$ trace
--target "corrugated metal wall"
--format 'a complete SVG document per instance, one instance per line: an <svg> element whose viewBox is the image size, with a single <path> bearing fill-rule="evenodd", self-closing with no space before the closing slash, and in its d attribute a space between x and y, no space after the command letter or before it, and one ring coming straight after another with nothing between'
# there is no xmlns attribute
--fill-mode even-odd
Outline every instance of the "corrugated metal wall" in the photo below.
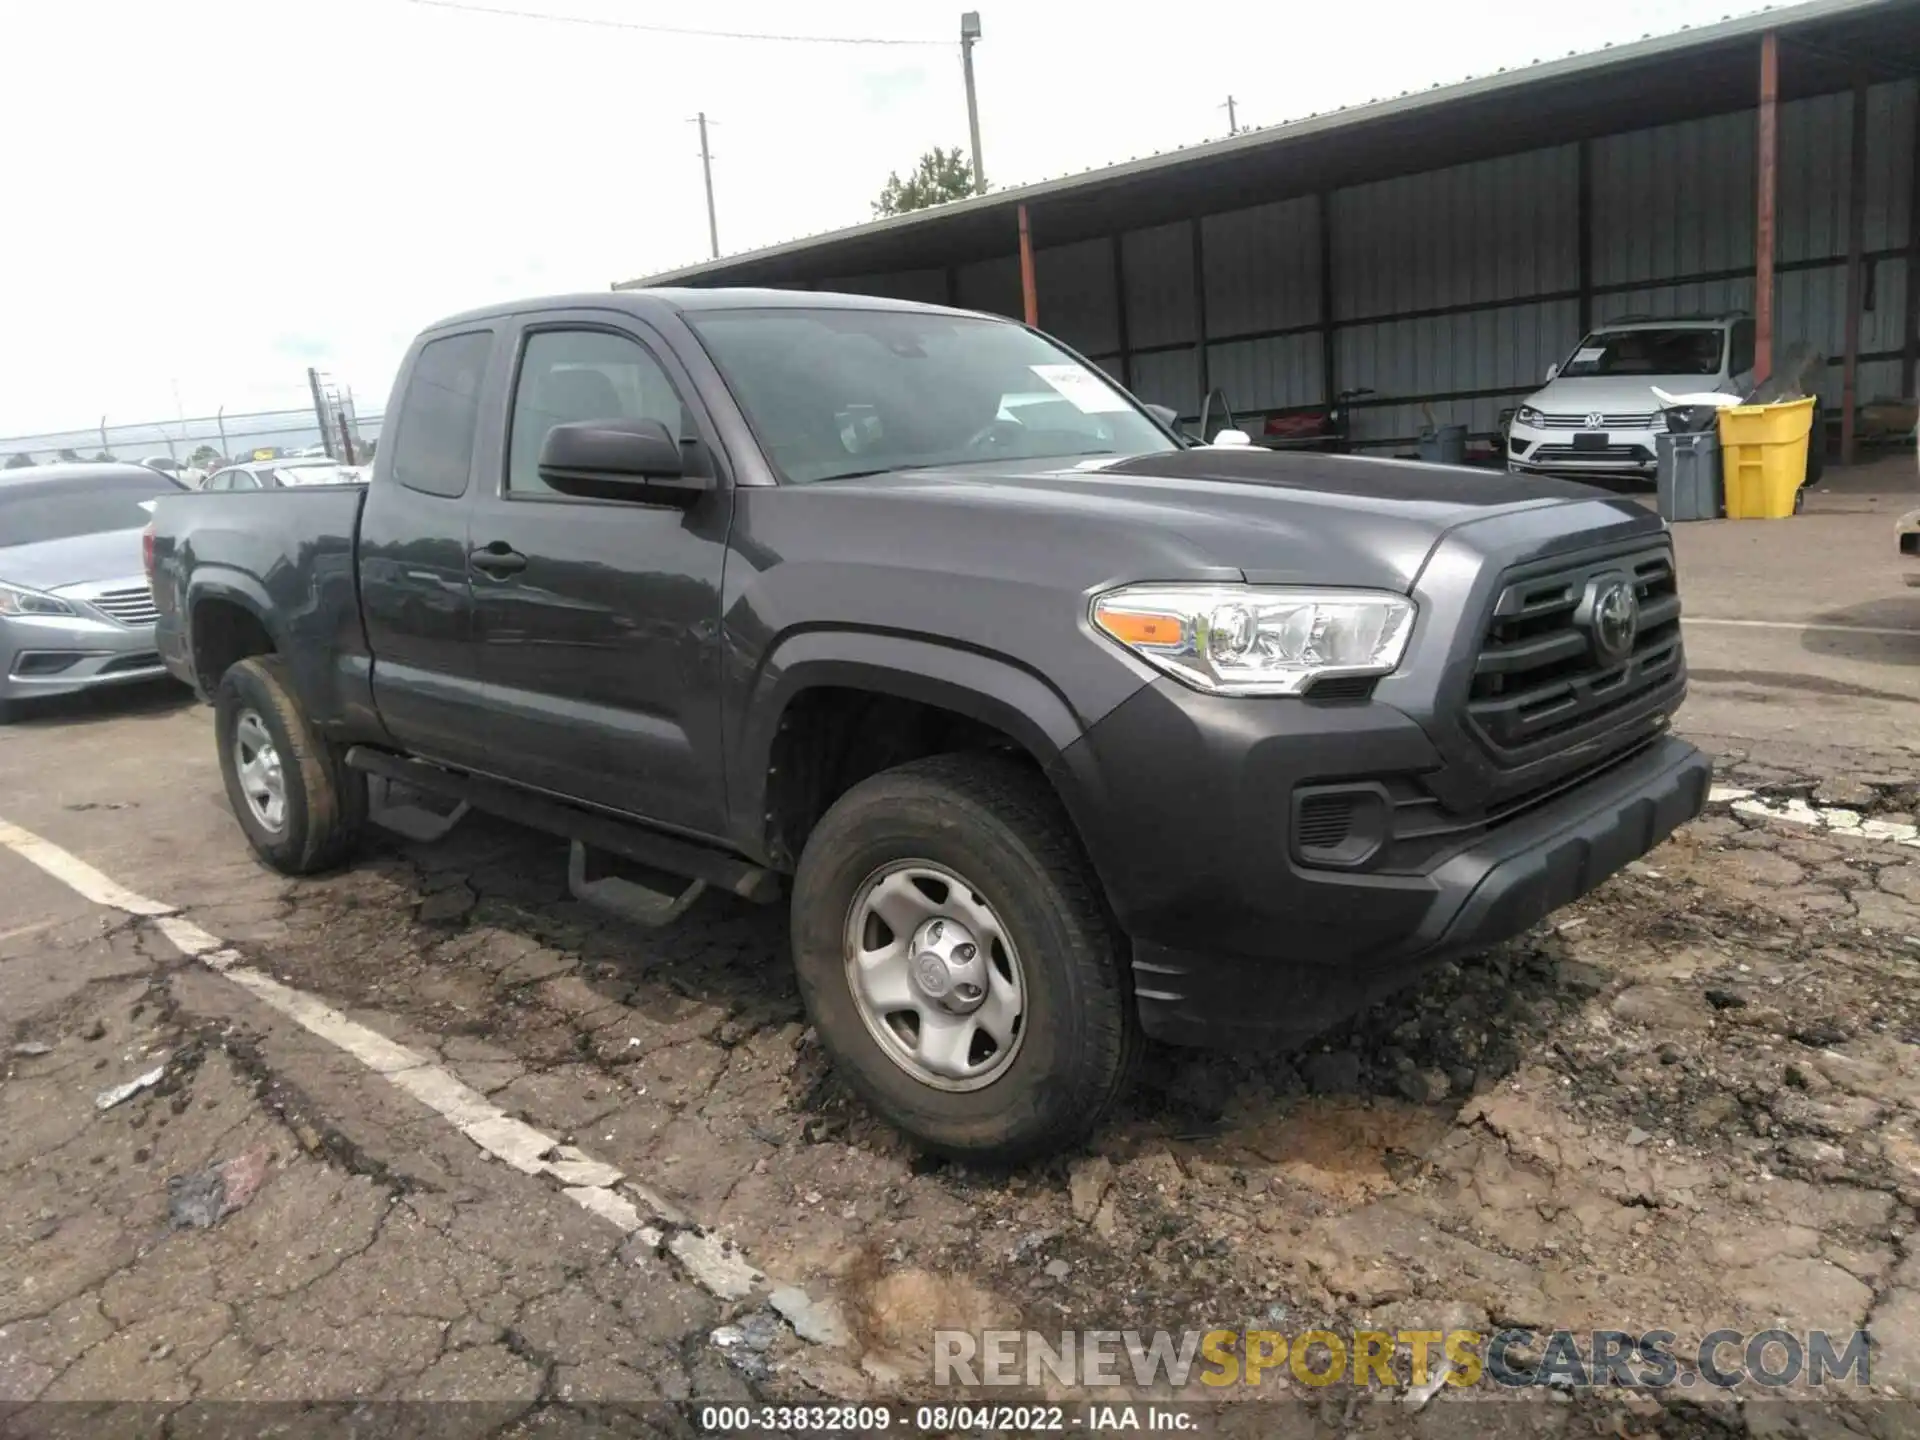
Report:
<svg viewBox="0 0 1920 1440"><path fill-rule="evenodd" d="M1561 145L1123 234L1118 277L1109 239L1036 251L1040 323L1118 375L1130 369L1134 392L1196 417L1206 385L1223 388L1241 416L1324 405L1328 391L1321 283L1323 226L1328 234L1335 388L1373 391L1352 412L1358 440L1402 444L1432 418L1487 433L1580 338L1580 146ZM1668 315L1752 308L1756 116L1748 111L1589 141L1591 312L1596 324L1627 313ZM1781 106L1775 343L1805 340L1837 358L1844 344L1852 95L1841 92ZM1864 247L1870 261L1860 329L1862 399L1896 392L1905 337L1916 83L1908 80L1869 89ZM957 271L960 304L1014 316L1021 312L1017 261L1011 254ZM947 294L942 272L850 278L847 289L936 300ZM1826 400L1838 402L1838 363L1829 367ZM1200 295L1194 283L1195 241L1204 264Z"/></svg>

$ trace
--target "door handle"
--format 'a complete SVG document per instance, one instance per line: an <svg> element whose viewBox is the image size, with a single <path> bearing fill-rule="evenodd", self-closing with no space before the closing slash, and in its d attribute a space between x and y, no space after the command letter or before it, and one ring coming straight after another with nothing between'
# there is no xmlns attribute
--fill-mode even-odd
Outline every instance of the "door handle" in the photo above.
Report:
<svg viewBox="0 0 1920 1440"><path fill-rule="evenodd" d="M525 556L513 550L503 542L494 542L488 546L470 551L470 564L496 577L516 573L525 569L528 562Z"/></svg>

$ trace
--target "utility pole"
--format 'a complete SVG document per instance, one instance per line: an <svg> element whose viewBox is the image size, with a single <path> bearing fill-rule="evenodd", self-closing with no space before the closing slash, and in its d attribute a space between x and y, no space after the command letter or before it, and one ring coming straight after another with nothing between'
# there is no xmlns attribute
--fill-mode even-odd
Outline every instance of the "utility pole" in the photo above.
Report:
<svg viewBox="0 0 1920 1440"><path fill-rule="evenodd" d="M1229 123L1229 136L1237 135L1238 130L1235 98L1229 94L1223 107L1227 112Z"/></svg>
<svg viewBox="0 0 1920 1440"><path fill-rule="evenodd" d="M964 12L961 18L960 43L967 105L975 194L984 194L987 189L983 166L978 109L972 54L973 45L981 38L980 17L978 11Z"/></svg>
<svg viewBox="0 0 1920 1440"><path fill-rule="evenodd" d="M699 112L696 118L700 139L700 153L702 161L709 232L711 258L718 260L720 253L717 236L717 225L711 167L711 160L707 132L707 118L704 112Z"/></svg>

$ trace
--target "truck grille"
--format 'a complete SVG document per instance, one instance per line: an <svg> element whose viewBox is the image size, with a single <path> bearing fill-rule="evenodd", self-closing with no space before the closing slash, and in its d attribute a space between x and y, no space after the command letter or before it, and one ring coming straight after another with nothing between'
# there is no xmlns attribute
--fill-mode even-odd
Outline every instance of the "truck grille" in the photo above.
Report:
<svg viewBox="0 0 1920 1440"><path fill-rule="evenodd" d="M148 586L107 591L89 598L87 603L125 625L135 626L153 623L159 615Z"/></svg>
<svg viewBox="0 0 1920 1440"><path fill-rule="evenodd" d="M1481 742L1495 754L1520 760L1567 742L1656 705L1679 684L1683 671L1679 597L1670 546L1523 567L1508 576L1496 600L1476 662L1467 710L1469 725ZM1638 602L1638 627L1628 650L1618 658L1606 659L1582 613L1584 603L1613 576L1630 581Z"/></svg>
<svg viewBox="0 0 1920 1440"><path fill-rule="evenodd" d="M1590 423L1594 417L1590 414L1543 414L1536 428L1585 431L1604 430L1648 430L1654 425L1655 412L1633 413L1600 413L1598 424Z"/></svg>

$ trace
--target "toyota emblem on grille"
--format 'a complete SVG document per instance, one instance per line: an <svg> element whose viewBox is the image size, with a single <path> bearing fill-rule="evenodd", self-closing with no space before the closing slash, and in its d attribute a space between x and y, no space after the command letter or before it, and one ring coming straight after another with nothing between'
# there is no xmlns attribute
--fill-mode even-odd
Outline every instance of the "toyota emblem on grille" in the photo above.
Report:
<svg viewBox="0 0 1920 1440"><path fill-rule="evenodd" d="M1604 418L1600 412L1592 412L1585 417L1585 424L1588 429L1595 430L1603 428Z"/></svg>
<svg viewBox="0 0 1920 1440"><path fill-rule="evenodd" d="M1586 631L1596 660L1603 665L1618 665L1631 654L1637 637L1639 624L1639 601L1634 583L1630 578L1616 574L1596 576L1589 583L1575 619Z"/></svg>

